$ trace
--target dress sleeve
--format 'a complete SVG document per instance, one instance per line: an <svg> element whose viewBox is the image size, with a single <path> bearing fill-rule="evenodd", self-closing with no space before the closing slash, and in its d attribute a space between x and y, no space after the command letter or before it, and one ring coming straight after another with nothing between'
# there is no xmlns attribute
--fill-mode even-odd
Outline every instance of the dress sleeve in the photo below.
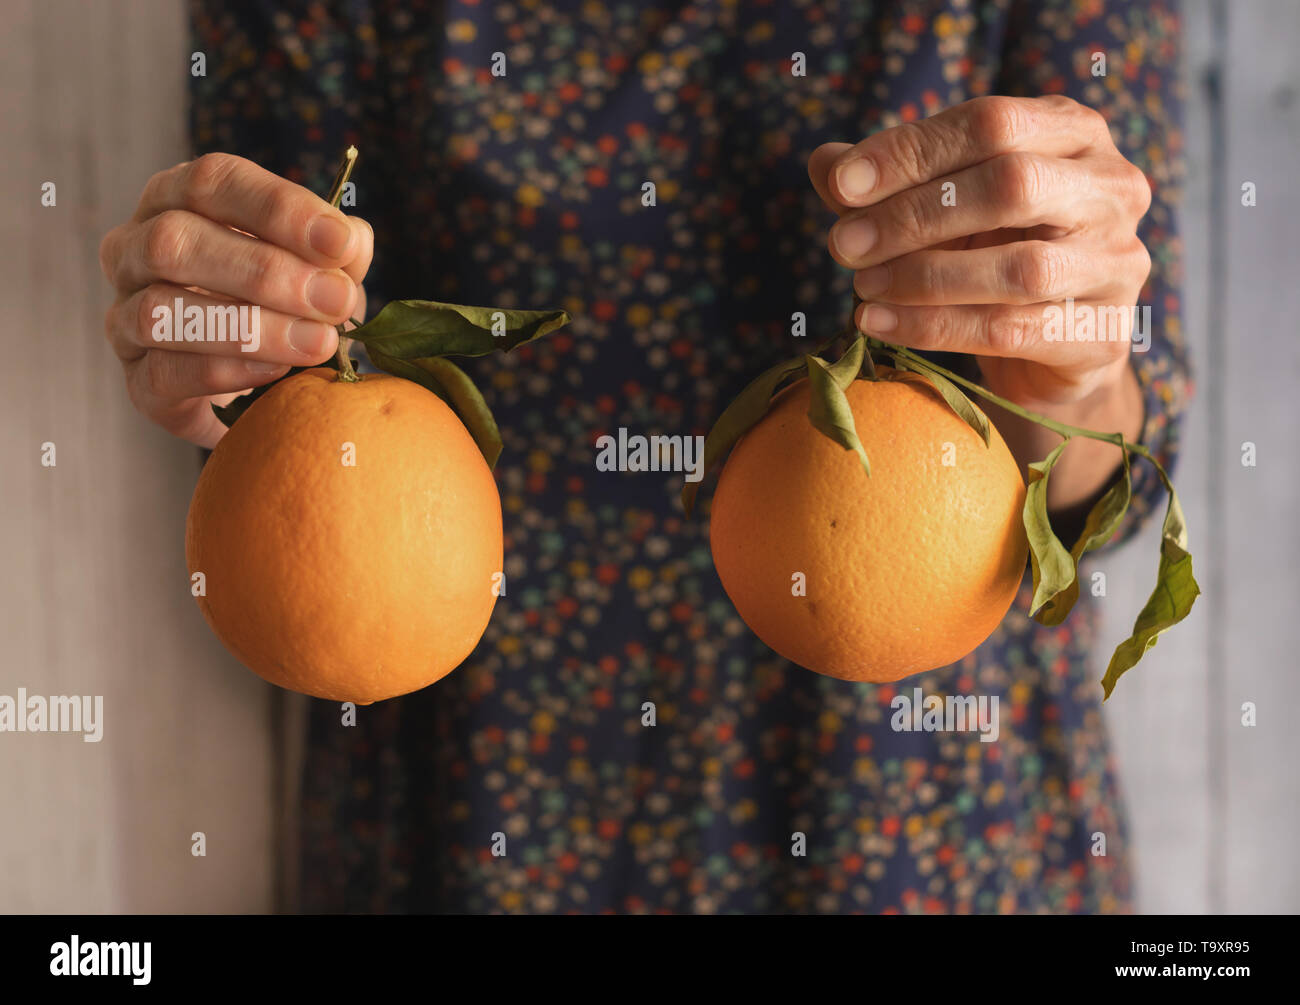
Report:
<svg viewBox="0 0 1300 1005"><path fill-rule="evenodd" d="M1140 440L1171 474L1177 457L1182 421L1192 389L1181 322L1182 257L1176 216L1186 175L1182 127L1181 28L1179 13L1172 0L1049 0L1029 3L1017 0L1010 13L998 93L1020 96L1064 94L1102 113L1121 154L1144 171L1153 192L1151 207L1137 229L1152 258L1152 271L1139 297L1139 307L1150 307L1147 352L1133 352L1133 366L1143 392L1145 416ZM1133 459L1133 499L1127 515L1108 548L1132 537L1165 503L1165 491L1153 467L1142 458ZM1105 75L1093 76L1097 52L1105 54Z"/></svg>

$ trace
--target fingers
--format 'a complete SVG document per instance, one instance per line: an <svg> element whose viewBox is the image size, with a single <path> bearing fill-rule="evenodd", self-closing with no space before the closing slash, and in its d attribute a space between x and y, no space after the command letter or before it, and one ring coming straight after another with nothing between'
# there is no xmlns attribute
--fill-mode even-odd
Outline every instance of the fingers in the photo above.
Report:
<svg viewBox="0 0 1300 1005"><path fill-rule="evenodd" d="M355 255L341 268L359 287L363 281L372 262L374 246L374 234L371 225L360 217L348 217L348 223L356 233ZM353 306L353 316L361 318L366 307L363 294Z"/></svg>
<svg viewBox="0 0 1300 1005"><path fill-rule="evenodd" d="M840 142L824 143L810 154L808 166L808 173L815 190L827 206L838 214L842 214L850 208L840 203L830 191L829 176L831 168L841 155L852 148L852 144Z"/></svg>
<svg viewBox="0 0 1300 1005"><path fill-rule="evenodd" d="M136 408L143 414L177 436L205 446L212 446L224 432L224 427L211 412L209 396L241 391L268 383L289 372L287 366L254 360L187 352L152 350L139 358L125 363L128 393Z"/></svg>
<svg viewBox="0 0 1300 1005"><path fill-rule="evenodd" d="M828 243L833 257L841 264L858 270L961 237L1007 228L1025 229L1047 225L1068 232L1098 218L1112 218L1111 201L1099 192L1096 174L1081 162L1020 152L999 156L945 177L909 188L869 207L847 213L831 229Z"/></svg>
<svg viewBox="0 0 1300 1005"><path fill-rule="evenodd" d="M854 317L859 329L907 348L1020 359L1050 365L1055 372L1066 373L1073 368L1084 374L1129 355L1132 346L1133 322L1132 308L1081 301L1064 303L1021 305L905 306L872 302L859 305Z"/></svg>
<svg viewBox="0 0 1300 1005"><path fill-rule="evenodd" d="M139 224L168 211L181 210L245 232L277 246L314 265L325 268L337 268L355 257L358 234L348 223L344 214L305 188L276 175L246 159L223 153L212 153L155 175L146 186L134 219Z"/></svg>
<svg viewBox="0 0 1300 1005"><path fill-rule="evenodd" d="M818 176L813 183L834 210L870 206L905 190L945 176L988 159L1014 152L1034 153L1044 157L1065 158L1075 157L1095 146L1111 145L1107 124L1099 113L1064 96L1021 98L990 96L969 101L918 122L908 123L879 132L848 149L836 150L832 158L815 151Z"/></svg>
<svg viewBox="0 0 1300 1005"><path fill-rule="evenodd" d="M1100 254L1082 242L1062 241L1021 241L973 250L922 250L855 273L854 288L860 299L898 305L919 306L998 304L1026 305L1063 300L1066 296L1077 299L1117 297L1125 290L1132 294L1142 283L1132 284L1139 271L1145 277L1144 252L1133 251L1126 255Z"/></svg>
<svg viewBox="0 0 1300 1005"><path fill-rule="evenodd" d="M366 319L366 314L368 306L367 294L364 285L358 285L358 296L352 317L356 320L364 323Z"/></svg>
<svg viewBox="0 0 1300 1005"><path fill-rule="evenodd" d="M854 270L857 327L892 343L916 349L977 355L988 380L992 368L1031 398L1077 400L1080 391L1125 369L1136 338L1133 306L1150 269L1150 258L1135 233L1150 203L1150 186L1142 173L1119 154L1101 115L1067 98L1018 99L999 97L970 101L924 121L885 130L853 146L828 143L811 154L808 173L819 196L839 217L827 239L833 259Z"/></svg>
<svg viewBox="0 0 1300 1005"><path fill-rule="evenodd" d="M137 360L150 350L205 355L218 354L294 366L311 366L322 362L335 352L338 341L337 330L330 324L262 308L253 313L250 305L225 300L167 283L153 283L111 307L106 318L106 334L117 355L125 362ZM195 307L200 312L201 340L184 338L189 315ZM165 311L171 315L170 326L161 314Z"/></svg>
<svg viewBox="0 0 1300 1005"><path fill-rule="evenodd" d="M134 217L105 236L100 249L101 267L119 294L106 319L106 336L125 365L129 392L137 408L176 435L212 446L225 431L209 407L214 396L232 395L277 379L292 366L311 366L325 361L338 348L335 326L365 313L363 282L373 258L374 236L368 222L347 216L306 189L239 157L212 153L154 176L147 184Z"/></svg>
<svg viewBox="0 0 1300 1005"><path fill-rule="evenodd" d="M348 318L356 300L356 283L343 269L317 269L292 253L265 241L249 237L187 210L171 209L110 233L100 254L107 273L119 292L126 295L158 281L180 286L196 286L290 315L337 324ZM352 242L359 240L352 225L347 225Z"/></svg>

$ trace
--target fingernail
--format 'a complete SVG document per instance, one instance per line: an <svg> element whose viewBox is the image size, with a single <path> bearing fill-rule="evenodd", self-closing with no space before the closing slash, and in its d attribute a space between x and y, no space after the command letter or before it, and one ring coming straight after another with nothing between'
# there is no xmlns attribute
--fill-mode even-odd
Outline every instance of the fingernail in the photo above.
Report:
<svg viewBox="0 0 1300 1005"><path fill-rule="evenodd" d="M334 332L333 328L326 324L306 319L297 319L290 324L288 331L288 341L291 348L307 357L319 358L325 354L327 344Z"/></svg>
<svg viewBox="0 0 1300 1005"><path fill-rule="evenodd" d="M886 307L876 304L868 304L865 309L859 326L861 330L869 332L882 333L890 332L896 328L898 319L894 311Z"/></svg>
<svg viewBox="0 0 1300 1005"><path fill-rule="evenodd" d="M260 361L245 361L245 365L249 374L253 376L266 376L279 373L279 372L287 369L286 365Z"/></svg>
<svg viewBox="0 0 1300 1005"><path fill-rule="evenodd" d="M874 165L868 158L856 158L838 167L835 174L835 182L840 195L845 199L856 201L868 196L876 185L878 174Z"/></svg>
<svg viewBox="0 0 1300 1005"><path fill-rule="evenodd" d="M320 313L329 317L342 317L348 310L351 304L355 287L350 279L339 271L327 272L322 271L315 274L309 282L306 290L309 303Z"/></svg>
<svg viewBox="0 0 1300 1005"><path fill-rule="evenodd" d="M876 243L876 228L873 222L865 217L837 224L833 229L835 244L841 257L850 261L863 257Z"/></svg>
<svg viewBox="0 0 1300 1005"><path fill-rule="evenodd" d="M855 273L854 288L860 297L867 298L877 295L888 289L890 281L890 270L885 264Z"/></svg>
<svg viewBox="0 0 1300 1005"><path fill-rule="evenodd" d="M309 224L308 239L311 246L317 253L332 258L342 258L348 247L352 236L352 230L349 224L332 216L320 215Z"/></svg>

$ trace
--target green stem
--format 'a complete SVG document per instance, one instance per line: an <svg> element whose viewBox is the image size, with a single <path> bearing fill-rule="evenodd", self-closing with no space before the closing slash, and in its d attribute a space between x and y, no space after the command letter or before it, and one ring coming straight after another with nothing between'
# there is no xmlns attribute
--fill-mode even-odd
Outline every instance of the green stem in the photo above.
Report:
<svg viewBox="0 0 1300 1005"><path fill-rule="evenodd" d="M871 350L870 339L868 339L863 358L863 365L862 369L868 380L874 381L879 380ZM853 312L851 316L856 318L858 307L864 302L855 289L853 295ZM856 329L856 325L851 325L849 329Z"/></svg>
<svg viewBox="0 0 1300 1005"><path fill-rule="evenodd" d="M1167 473L1146 447L1126 440L1122 433L1104 433L1063 423L1032 412L992 392L980 385L960 376L905 348L868 336L868 346L877 348L935 371L951 381L1017 415L1051 430L1066 439L1077 436L1108 442L1145 458L1155 466L1167 487L1170 483Z"/></svg>
<svg viewBox="0 0 1300 1005"><path fill-rule="evenodd" d="M350 177L354 168L358 152L355 146L349 146L345 152L344 160L339 169L330 190L327 200L332 207L339 208L344 188Z"/></svg>
<svg viewBox="0 0 1300 1005"><path fill-rule="evenodd" d="M344 159L336 175L327 200L333 208L339 208L343 192L354 168L358 152L355 146L349 146L345 152ZM339 365L339 375L337 379L344 382L359 382L360 378L356 373L350 358L350 348L353 340L346 337L344 325L338 325L339 340L336 358Z"/></svg>

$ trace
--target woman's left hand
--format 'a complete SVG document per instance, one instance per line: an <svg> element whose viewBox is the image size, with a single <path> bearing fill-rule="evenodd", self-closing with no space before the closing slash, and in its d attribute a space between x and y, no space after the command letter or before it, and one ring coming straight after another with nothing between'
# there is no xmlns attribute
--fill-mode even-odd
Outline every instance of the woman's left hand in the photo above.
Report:
<svg viewBox="0 0 1300 1005"><path fill-rule="evenodd" d="M884 130L855 145L828 142L813 153L808 170L817 192L840 217L830 231L829 248L836 261L855 270L854 287L864 301L854 317L858 327L885 340L917 349L959 352L977 355L988 389L1026 408L1061 416L1128 383L1130 406L1136 384L1129 370L1133 309L1152 263L1135 230L1152 199L1146 176L1116 149L1103 116L1067 97L981 97L923 120ZM1048 321L1080 315L1082 307L1096 311L1095 341L1074 341L1069 326L1053 328ZM1127 416L1126 433L1141 422L1139 398L1137 417ZM1106 330L1118 318L1121 330Z"/></svg>

